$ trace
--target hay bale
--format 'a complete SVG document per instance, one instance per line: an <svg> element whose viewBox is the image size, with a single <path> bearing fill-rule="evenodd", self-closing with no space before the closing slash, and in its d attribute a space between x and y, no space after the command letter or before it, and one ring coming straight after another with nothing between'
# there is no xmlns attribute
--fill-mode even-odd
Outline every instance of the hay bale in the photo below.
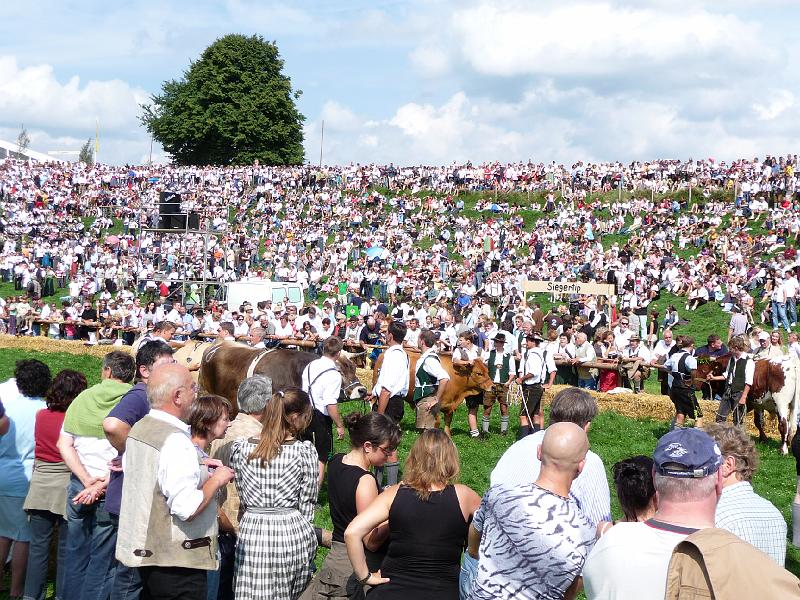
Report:
<svg viewBox="0 0 800 600"><path fill-rule="evenodd" d="M372 370L364 368L357 368L356 373L357 377L360 382L367 390L371 391L374 385L372 379L373 379Z"/></svg>
<svg viewBox="0 0 800 600"><path fill-rule="evenodd" d="M591 391L591 395L597 400L600 411L610 411L631 418L638 419L649 418L664 421L671 421L675 414L674 406L667 396L644 393L638 394L629 393L613 394ZM718 406L717 402L701 400L699 403L704 415L705 423L713 422ZM779 440L780 436L777 425L777 417L767 414L765 421L765 430L769 437ZM551 389L546 391L543 398L544 404L549 405L554 395L570 386L560 385L554 385ZM747 418L748 430L752 436L758 433L753 422L752 412Z"/></svg>
<svg viewBox="0 0 800 600"><path fill-rule="evenodd" d="M131 346L98 345L88 346L83 341L55 340L41 336L22 336L0 335L0 348L9 348L36 352L51 353L59 352L76 355L90 355L102 359L111 351L118 350L130 352Z"/></svg>

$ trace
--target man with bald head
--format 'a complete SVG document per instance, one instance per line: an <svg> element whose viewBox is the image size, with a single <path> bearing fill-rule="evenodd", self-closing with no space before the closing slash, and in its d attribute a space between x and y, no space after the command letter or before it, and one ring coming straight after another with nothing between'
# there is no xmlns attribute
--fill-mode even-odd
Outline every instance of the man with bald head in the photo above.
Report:
<svg viewBox="0 0 800 600"><path fill-rule="evenodd" d="M147 383L147 395L151 411L132 427L127 439L123 456L124 479L116 553L117 559L127 567L138 568L142 583L141 598L177 599L206 597L206 570L217 570L217 507L215 499L217 491L231 481L234 475L231 469L200 459L191 441L189 426L185 423L198 390L187 368L179 364L165 364L154 370Z"/></svg>
<svg viewBox="0 0 800 600"><path fill-rule="evenodd" d="M547 598L574 598L580 588L580 575L585 559L595 541L595 527L582 512L570 493L571 484L584 467L589 444L585 430L573 422L560 422L551 425L546 431L537 452L542 466L535 483L513 485L503 484L492 486L485 495L470 527L468 552L478 560L478 570L469 595L473 600L490 600L498 598L532 599Z"/></svg>

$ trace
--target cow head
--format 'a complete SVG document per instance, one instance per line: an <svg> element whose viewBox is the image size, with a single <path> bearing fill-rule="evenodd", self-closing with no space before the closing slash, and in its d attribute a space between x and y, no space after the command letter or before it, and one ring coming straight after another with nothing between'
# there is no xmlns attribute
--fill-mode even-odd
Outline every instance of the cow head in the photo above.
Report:
<svg viewBox="0 0 800 600"><path fill-rule="evenodd" d="M473 366L464 365L452 367L456 373L466 378L466 390L477 393L481 391L488 391L492 389L493 384L489 374L487 365L479 358L474 361Z"/></svg>
<svg viewBox="0 0 800 600"><path fill-rule="evenodd" d="M794 362L790 360L779 362L774 362L770 361L767 380L767 388L773 395L779 393L784 387L787 380L787 375L794 376Z"/></svg>
<svg viewBox="0 0 800 600"><path fill-rule="evenodd" d="M357 376L355 364L347 357L340 353L336 361L337 369L341 375L342 379L342 395L345 400L356 400L365 398L368 392L366 388L361 383Z"/></svg>

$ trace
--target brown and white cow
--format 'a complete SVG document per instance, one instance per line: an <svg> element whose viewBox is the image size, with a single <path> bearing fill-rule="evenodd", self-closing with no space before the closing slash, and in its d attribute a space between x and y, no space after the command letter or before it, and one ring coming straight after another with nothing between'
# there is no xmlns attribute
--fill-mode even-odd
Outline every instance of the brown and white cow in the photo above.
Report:
<svg viewBox="0 0 800 600"><path fill-rule="evenodd" d="M288 387L301 387L302 372L308 364L320 357L312 353L282 348L265 350L252 348L239 342L216 342L204 351L198 378L198 385L205 391L222 396L228 399L237 412L237 395L239 384L247 377L254 374L267 375L272 381L273 390L277 392ZM368 392L357 378L355 365L341 354L337 362L337 368L342 378L342 400L354 400L364 398Z"/></svg>
<svg viewBox="0 0 800 600"><path fill-rule="evenodd" d="M765 410L777 416L778 427L781 438L780 454L787 454L789 441L797 427L798 407L800 403L800 361L796 358L787 356L782 359L760 360L756 361L753 383L747 401L747 411L754 410L754 423L758 430L760 441L766 441L767 437L764 428L763 414Z"/></svg>
<svg viewBox="0 0 800 600"><path fill-rule="evenodd" d="M438 356L443 367L450 376L450 380L441 399L440 410L444 415L445 425L445 431L450 435L450 428L454 412L464 401L466 397L472 395L491 390L492 385L487 366L481 359L476 359L472 366L454 366L450 353L443 353ZM413 406L413 399L415 384L416 364L421 355L419 352L405 348L406 353L409 359L409 390L405 400ZM373 381L377 381L377 375L383 360L383 354L380 355L373 368Z"/></svg>

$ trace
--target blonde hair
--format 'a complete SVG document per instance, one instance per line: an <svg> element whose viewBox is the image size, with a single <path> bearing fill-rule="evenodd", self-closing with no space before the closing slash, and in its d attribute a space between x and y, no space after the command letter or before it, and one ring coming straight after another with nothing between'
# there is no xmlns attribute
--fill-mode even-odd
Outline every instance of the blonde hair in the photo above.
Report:
<svg viewBox="0 0 800 600"><path fill-rule="evenodd" d="M298 388L288 388L283 391L277 391L267 403L262 419L262 432L257 446L248 457L248 461L259 460L262 467L280 454L282 446L288 437L296 437L307 428L310 423L312 414L311 402L307 393Z"/></svg>
<svg viewBox="0 0 800 600"><path fill-rule="evenodd" d="M458 451L451 439L440 429L429 429L422 432L412 447L406 460L403 480L405 485L415 490L419 498L424 501L429 498L432 486L444 486L455 482L460 472L460 463Z"/></svg>

